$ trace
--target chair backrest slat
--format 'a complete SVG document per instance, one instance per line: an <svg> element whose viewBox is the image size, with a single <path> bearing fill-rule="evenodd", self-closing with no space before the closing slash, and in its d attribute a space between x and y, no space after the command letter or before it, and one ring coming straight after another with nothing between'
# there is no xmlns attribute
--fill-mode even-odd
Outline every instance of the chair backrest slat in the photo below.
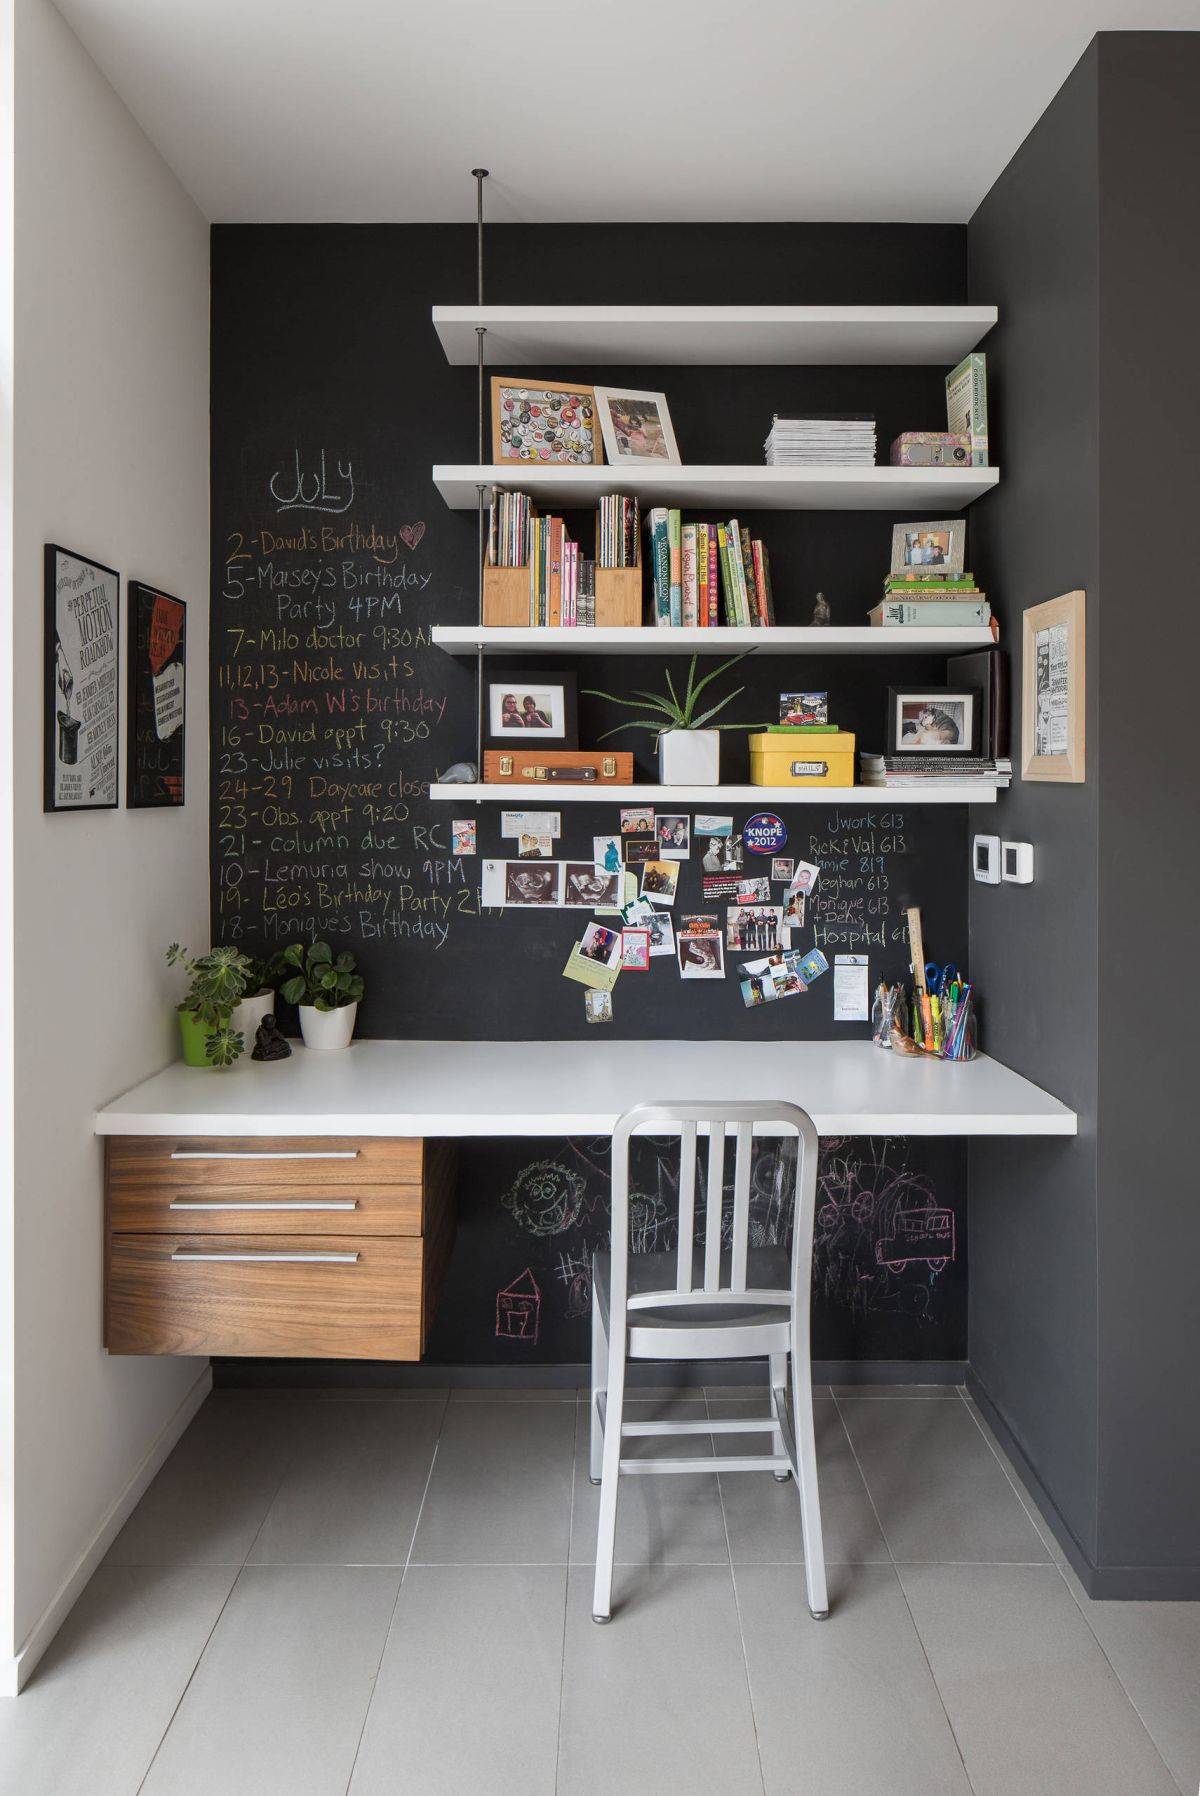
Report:
<svg viewBox="0 0 1200 1796"><path fill-rule="evenodd" d="M723 1120L715 1119L709 1123L709 1135L704 1276L704 1290L715 1291L720 1288L721 1237L723 1202L725 1124Z"/></svg>
<svg viewBox="0 0 1200 1796"><path fill-rule="evenodd" d="M678 1292L685 1293L692 1291L693 1273L695 1197L697 1153L697 1126L694 1120L683 1124L681 1139L676 1287Z"/></svg>
<svg viewBox="0 0 1200 1796"><path fill-rule="evenodd" d="M740 1292L746 1290L749 1223L749 1202L753 1129L753 1122L743 1121L737 1124L730 1289Z"/></svg>

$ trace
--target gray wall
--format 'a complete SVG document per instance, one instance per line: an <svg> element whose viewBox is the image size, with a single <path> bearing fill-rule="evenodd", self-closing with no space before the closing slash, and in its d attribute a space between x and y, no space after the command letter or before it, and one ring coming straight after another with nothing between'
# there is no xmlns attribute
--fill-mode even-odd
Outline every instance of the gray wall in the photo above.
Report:
<svg viewBox="0 0 1200 1796"><path fill-rule="evenodd" d="M1200 1407L1191 1393L1200 1344L1193 1271L1200 1257L1200 1218L1183 1081L1190 1069L1183 1008L1169 993L1199 886L1194 831L1195 602L1189 591L1195 504L1197 385L1193 348L1200 282L1194 234L1200 160L1200 41L1191 33L1100 35L975 214L968 231L970 299L998 303L1002 322L989 341L994 454L1004 470L999 490L972 510L972 554L1001 617L1013 673L1014 761L1019 761L1020 622L1024 608L1077 586L1087 589L1087 783L1069 788L1016 782L995 813L975 812L972 825L1035 844L1034 886L971 887L971 969L986 997L987 1048L1078 1108L1082 1132L1074 1143L973 1143L969 1154L972 1237L969 1344L974 1389L1028 1466L1048 1516L1094 1594L1200 1596ZM1143 1011L1124 966L1136 955L1167 1002Z"/></svg>

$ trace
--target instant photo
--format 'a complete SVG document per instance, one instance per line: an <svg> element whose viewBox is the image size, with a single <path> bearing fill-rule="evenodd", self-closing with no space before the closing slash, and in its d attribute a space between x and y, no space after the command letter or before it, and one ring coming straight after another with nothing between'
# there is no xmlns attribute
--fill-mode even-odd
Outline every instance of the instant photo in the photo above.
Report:
<svg viewBox="0 0 1200 1796"><path fill-rule="evenodd" d="M725 975L723 945L719 932L680 934L677 941L679 971L682 979L723 979Z"/></svg>
<svg viewBox="0 0 1200 1796"><path fill-rule="evenodd" d="M704 873L739 872L744 865L744 849L741 835L724 837L711 837L707 840L701 860L701 866Z"/></svg>
<svg viewBox="0 0 1200 1796"><path fill-rule="evenodd" d="M656 813L656 827L661 859L687 860L690 853L690 821L687 815Z"/></svg>
<svg viewBox="0 0 1200 1796"><path fill-rule="evenodd" d="M620 959L622 948L622 932L617 929L596 923L588 925L578 946L580 955L605 966L612 966Z"/></svg>
<svg viewBox="0 0 1200 1796"><path fill-rule="evenodd" d="M680 870L679 862L659 860L652 860L642 865L640 894L657 904L674 905Z"/></svg>

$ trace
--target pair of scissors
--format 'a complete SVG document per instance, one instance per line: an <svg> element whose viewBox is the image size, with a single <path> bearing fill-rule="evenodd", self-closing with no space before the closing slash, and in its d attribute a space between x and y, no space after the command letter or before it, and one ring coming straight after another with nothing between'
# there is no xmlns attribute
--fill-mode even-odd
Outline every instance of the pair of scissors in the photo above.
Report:
<svg viewBox="0 0 1200 1796"><path fill-rule="evenodd" d="M949 993L953 997L957 997L960 986L959 971L955 963L950 962L939 968L938 963L928 962L924 968L926 989L931 995L935 994L940 998Z"/></svg>

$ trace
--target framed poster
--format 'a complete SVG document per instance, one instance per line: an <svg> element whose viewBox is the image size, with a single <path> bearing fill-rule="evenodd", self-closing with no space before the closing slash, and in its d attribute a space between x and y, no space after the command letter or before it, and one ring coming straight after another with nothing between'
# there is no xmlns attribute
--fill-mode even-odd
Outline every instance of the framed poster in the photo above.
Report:
<svg viewBox="0 0 1200 1796"><path fill-rule="evenodd" d="M1085 592L1076 590L1026 610L1023 615L1022 718L1022 780L1081 783L1085 778L1084 739L1085 701Z"/></svg>
<svg viewBox="0 0 1200 1796"><path fill-rule="evenodd" d="M129 629L127 717L127 804L129 808L179 807L184 803L186 622L185 602L132 579L127 586Z"/></svg>
<svg viewBox="0 0 1200 1796"><path fill-rule="evenodd" d="M119 745L119 572L54 544L45 545L44 734L44 811L114 808L118 805Z"/></svg>

